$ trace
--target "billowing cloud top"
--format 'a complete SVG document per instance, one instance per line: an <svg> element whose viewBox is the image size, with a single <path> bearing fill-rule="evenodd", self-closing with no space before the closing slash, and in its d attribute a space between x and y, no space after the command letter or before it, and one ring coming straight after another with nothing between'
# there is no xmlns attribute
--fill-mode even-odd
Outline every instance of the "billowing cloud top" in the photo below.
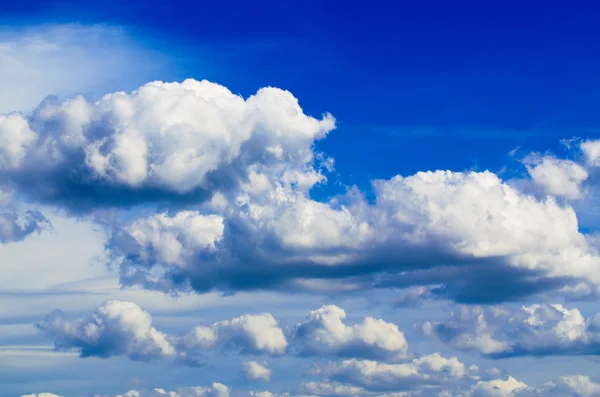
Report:
<svg viewBox="0 0 600 397"><path fill-rule="evenodd" d="M316 118L306 115L291 92L265 87L246 100L217 84L189 79L181 83L150 82L132 93L116 92L91 103L81 96L63 101L49 98L28 115L14 113L0 117L0 176L3 186L21 197L101 220L100 209L135 209L108 221L110 238L105 247L111 263L119 267L122 285L136 285L172 293L218 291L227 293L253 289L340 291L420 285L428 289L420 296L435 296L463 302L500 302L554 290L571 299L597 297L600 284L600 259L594 238L580 232L576 211L562 200L581 196L582 184L595 166L594 141L580 142L586 164L544 156L532 157L526 162L533 181L551 194L541 197L529 194L489 172L430 171L373 182L375 198L368 201L356 187L330 200L316 201L309 190L325 180L334 160L314 151L314 144L335 127L332 115ZM0 231L3 241L14 241L45 227L43 214L11 211L2 219ZM148 215L147 209L158 203L166 205L166 211Z"/></svg>

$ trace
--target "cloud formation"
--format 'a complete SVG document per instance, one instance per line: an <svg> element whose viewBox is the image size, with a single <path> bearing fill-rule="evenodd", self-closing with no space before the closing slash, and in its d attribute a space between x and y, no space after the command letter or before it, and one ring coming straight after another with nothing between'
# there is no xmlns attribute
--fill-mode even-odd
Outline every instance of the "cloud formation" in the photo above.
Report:
<svg viewBox="0 0 600 397"><path fill-rule="evenodd" d="M296 173L302 172L313 159L312 144L334 128L334 119L328 115L319 120L305 115L291 93L274 88L264 88L246 100L217 84L189 79L181 83L151 82L130 94L119 92L106 95L96 102L90 102L80 96L62 102L51 98L41 103L30 116L17 113L8 116L0 131L0 177L8 181L20 191L36 200L54 204L71 211L89 211L101 207L124 207L151 202L200 202L210 198L215 191L224 190L248 181L257 183L273 174L296 181Z"/></svg>
<svg viewBox="0 0 600 397"><path fill-rule="evenodd" d="M367 317L361 323L349 326L343 323L347 313L340 307L333 305L326 305L310 313L306 319L297 325L293 333L293 338L298 354L305 356L325 356L358 357L385 360L399 360L409 358L408 344L403 334L395 324L386 322L384 320Z"/></svg>
<svg viewBox="0 0 600 397"><path fill-rule="evenodd" d="M265 87L245 100L219 84L189 79L179 83L151 82L130 93L116 92L91 103L81 96L66 100L46 99L31 115L15 114L5 116L0 133L0 179L21 196L79 214L95 214L98 220L100 209L156 208L158 204L168 207L151 214L134 210L110 223L110 238L106 245L107 258L119 268L122 284L173 293L218 291L228 293L244 290L286 290L335 291L422 286L428 289L421 296L440 297L462 302L503 302L554 290L571 299L597 297L600 285L598 273L600 258L593 238L580 232L575 210L554 197L577 197L586 172L580 165L546 157L529 161L532 178L553 194L539 199L511 186L491 172L431 171L373 181L374 200L369 200L356 188L324 202L310 196L311 188L325 181L333 160L315 151L314 144L336 126L331 114L316 118L306 115L291 92Z"/></svg>
<svg viewBox="0 0 600 397"><path fill-rule="evenodd" d="M243 364L243 368L245 372L247 379L252 380L270 381L271 377L272 371L268 366L266 362L262 363L255 361L249 361L244 363Z"/></svg>
<svg viewBox="0 0 600 397"><path fill-rule="evenodd" d="M225 210L209 218L199 211L185 213L185 217L206 225L201 244L196 243L200 235L177 226L177 216L158 214L123 225L113 235L107 246L108 253L120 267L122 283L173 292L195 290L200 292L214 290L230 292L251 289L345 290L378 287L430 286L433 295L465 302L489 302L511 300L550 290L558 290L574 299L596 295L599 283L595 268L600 262L600 257L586 235L579 232L577 217L572 208L559 204L551 197L541 201L509 186L492 173L436 171L374 182L376 201L369 204L356 189L329 202L313 201L306 192L285 183L268 182L260 194L241 192L229 199Z"/></svg>
<svg viewBox="0 0 600 397"><path fill-rule="evenodd" d="M183 336L169 335L155 329L152 325L151 315L132 302L111 300L98 307L90 318L73 320L66 317L61 311L57 310L47 315L45 319L37 324L38 329L52 339L57 350L75 349L80 352L81 357L95 356L105 358L116 356L126 356L133 360L146 361L169 357L193 366L202 364L205 359L203 352L217 348L234 351L241 354L261 354L280 355L284 353L288 343L282 330L271 314L248 314L229 320L217 322L209 326L197 326Z"/></svg>
<svg viewBox="0 0 600 397"><path fill-rule="evenodd" d="M597 355L600 350L600 314L586 319L578 309L568 309L559 304L535 304L528 306L524 306L519 310L513 310L507 307L497 307L485 308L473 306L458 306L446 321L438 322L426 321L422 327L425 334L436 337L455 348L464 351L475 351L487 357L496 358L530 355L535 356L564 355Z"/></svg>
<svg viewBox="0 0 600 397"><path fill-rule="evenodd" d="M98 307L91 317L83 319L69 319L59 310L52 312L42 321L37 324L38 329L52 339L57 350L74 349L80 352L81 357L95 356L99 357L126 356L133 360L147 361L160 358L171 358L191 366L202 365L206 360L205 353L214 349L245 355L256 355L265 354L276 357L286 354L328 358L344 357L349 358L367 358L388 361L408 360L412 358L404 335L395 324L370 317L355 325L346 325L343 321L346 315L345 310L333 305L327 305L313 311L300 323L286 331L270 313L254 314L245 314L230 320L219 321L212 324L196 326L184 335L168 335L153 327L151 315L132 302L111 300ZM269 379L271 371L267 366L256 361L250 361L245 364L246 373L251 377Z"/></svg>

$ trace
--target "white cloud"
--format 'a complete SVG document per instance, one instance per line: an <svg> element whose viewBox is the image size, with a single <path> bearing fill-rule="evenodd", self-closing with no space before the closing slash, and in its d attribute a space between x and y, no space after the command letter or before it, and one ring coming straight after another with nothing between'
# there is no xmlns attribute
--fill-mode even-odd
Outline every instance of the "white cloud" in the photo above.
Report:
<svg viewBox="0 0 600 397"><path fill-rule="evenodd" d="M600 140L586 140L580 143L580 148L584 155L584 158L588 166L595 167L600 166Z"/></svg>
<svg viewBox="0 0 600 397"><path fill-rule="evenodd" d="M270 188L272 175L276 175L291 183L309 187L324 178L310 167L314 159L312 144L334 128L334 119L328 115L319 120L306 116L291 93L273 88L263 88L246 100L217 84L189 79L181 83L151 82L130 94L119 92L106 95L96 102L90 102L79 96L65 101L45 100L29 117L13 113L0 130L0 152L3 156L2 174L22 191L27 192L36 200L46 200L73 210L90 209L104 205L116 206L171 199L202 201L218 190L242 183L245 189L257 193ZM40 186L31 190L32 177Z"/></svg>
<svg viewBox="0 0 600 397"><path fill-rule="evenodd" d="M468 394L469 397L512 397L520 390L527 388L526 384L517 380L510 376L505 379L497 379L489 381L479 381L473 386Z"/></svg>
<svg viewBox="0 0 600 397"><path fill-rule="evenodd" d="M394 360L405 359L409 357L407 340L395 324L367 316L361 323L349 326L343 322L346 317L345 311L340 307L333 305L326 305L310 313L308 317L296 326L293 338L299 355L336 356L357 357Z"/></svg>
<svg viewBox="0 0 600 397"><path fill-rule="evenodd" d="M175 349L167 339L166 335L153 327L151 316L134 303L112 300L105 303L97 308L92 317L86 320L69 320L61 311L56 311L48 315L45 320L37 324L38 328L53 339L57 349L78 349L83 357L93 356L106 357L125 355L134 360L148 360L175 355Z"/></svg>
<svg viewBox="0 0 600 397"><path fill-rule="evenodd" d="M540 201L509 186L492 173L436 171L375 181L376 202L369 205L355 189L346 196L326 203L311 200L305 192L278 181L267 193L233 192L222 215L223 229L207 229L202 238L217 241L213 249L185 243L192 238L190 232L174 226L163 226L155 240L171 240L170 234L178 235L180 257L194 259L176 263L138 255L150 242L136 240L136 222L123 226L107 246L121 267L124 284L140 284L149 288L178 289L186 287L172 283L185 278L197 290L238 290L260 288L309 288L318 284L315 279L329 279L359 288L378 286L408 286L412 284L447 284L437 292L462 301L502 301L579 283L576 289L562 289L563 293L575 298L596 294L600 279L595 269L600 263L600 258L586 235L579 232L577 216L572 208L558 203L551 197ZM504 289L494 289L497 296L491 295L490 285L501 275L506 283ZM203 222L202 212L195 212L192 216ZM389 274L385 277L372 277L384 271ZM160 271L151 274L148 269L153 267ZM162 244L156 248L159 254L163 249ZM426 273L418 273L424 269L434 269ZM247 273L253 277L238 277Z"/></svg>
<svg viewBox="0 0 600 397"><path fill-rule="evenodd" d="M337 364L333 364L327 371L332 379L366 388L370 390L387 390L396 391L417 389L427 385L431 387L439 386L445 383L453 383L462 382L478 376L478 370L466 368L456 357L446 358L437 353L420 357L408 363L396 364L387 364L375 361L350 359Z"/></svg>
<svg viewBox="0 0 600 397"><path fill-rule="evenodd" d="M133 360L149 360L168 357L193 365L199 365L204 359L202 353L207 350L218 348L233 350L242 354L262 354L279 355L284 354L288 343L282 330L273 316L269 313L252 315L248 314L229 320L216 322L210 326L197 326L182 337L175 335L168 335L155 329L152 325L151 315L132 302L111 300L98 307L90 318L73 320L69 319L60 311L51 312L45 320L38 323L38 328L54 341L56 348L60 350L73 349L79 351L82 357L97 356L102 358L124 355Z"/></svg>
<svg viewBox="0 0 600 397"><path fill-rule="evenodd" d="M267 363L262 363L255 361L248 361L243 364L244 369L247 379L251 380L255 380L270 381L272 372Z"/></svg>
<svg viewBox="0 0 600 397"><path fill-rule="evenodd" d="M529 306L523 306L518 312L504 307L496 307L485 309L480 307L464 306L455 309L448 320L441 322L427 322L422 325L426 334L436 336L459 350L476 351L484 355L495 357L527 355L567 355L596 354L600 345L600 314L587 319L576 309L568 309L559 304L536 304Z"/></svg>
<svg viewBox="0 0 600 397"><path fill-rule="evenodd" d="M575 200L581 198L583 194L582 189L582 185L588 177L588 171L581 165L573 161L560 159L552 156L542 156L530 155L523 160L534 183L541 187L545 193L559 197L563 197L570 200Z"/></svg>

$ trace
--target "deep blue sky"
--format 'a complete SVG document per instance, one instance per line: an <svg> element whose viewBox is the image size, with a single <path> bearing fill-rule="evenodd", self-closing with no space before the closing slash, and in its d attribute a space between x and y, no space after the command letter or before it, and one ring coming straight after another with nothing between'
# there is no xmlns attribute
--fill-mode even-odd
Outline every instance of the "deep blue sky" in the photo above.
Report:
<svg viewBox="0 0 600 397"><path fill-rule="evenodd" d="M355 2L313 1L197 2L180 1L107 1L100 3L28 0L2 4L2 16L12 24L50 21L111 23L131 30L149 46L168 54L180 67L161 79L208 78L246 96L267 85L290 89L310 115L330 111L338 120L338 128L320 147L336 159L336 164L346 183L367 184L369 179L438 168L461 170L471 168L498 170L507 163L507 152L519 145L530 150L561 150L558 140L572 136L595 137L600 115L594 105L600 98L600 25L598 21L600 5L589 2L541 2L383 1ZM355 160L359 155L369 158L369 173L363 170L364 164Z"/></svg>

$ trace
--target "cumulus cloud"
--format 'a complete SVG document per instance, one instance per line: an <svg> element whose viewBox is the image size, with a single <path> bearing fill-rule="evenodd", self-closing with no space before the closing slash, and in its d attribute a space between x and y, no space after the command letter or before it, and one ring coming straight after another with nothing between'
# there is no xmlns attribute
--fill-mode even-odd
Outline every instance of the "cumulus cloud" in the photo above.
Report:
<svg viewBox="0 0 600 397"><path fill-rule="evenodd" d="M210 219L199 211L185 213L187 218L194 218L208 225L203 237L207 244L198 246L190 232L177 226L175 216L156 215L124 225L116 231L106 247L110 255L120 267L122 283L169 291L187 290L206 291L211 290L232 291L248 289L311 289L328 288L355 289L377 287L407 287L413 285L442 285L430 291L430 296L443 296L463 302L489 302L516 299L543 291L560 289L574 298L596 294L599 281L595 268L600 262L600 258L586 235L579 232L577 217L573 209L558 203L551 197L540 201L509 186L492 173L436 171L374 182L376 201L370 205L356 189L329 202L314 201L303 191L280 181L258 194L239 192L230 197L226 210ZM149 225L157 225L152 227L154 241L145 236Z"/></svg>
<svg viewBox="0 0 600 397"><path fill-rule="evenodd" d="M553 156L546 156L530 155L523 160L534 183L536 184L547 194L571 200L579 199L583 196L583 184L588 177L588 172L582 165L570 160L559 159Z"/></svg>
<svg viewBox="0 0 600 397"><path fill-rule="evenodd" d="M585 140L580 143L580 148L584 156L586 164L592 167L596 167L600 166L600 140Z"/></svg>
<svg viewBox="0 0 600 397"><path fill-rule="evenodd" d="M132 93L116 92L92 103L79 96L65 101L47 99L30 115L9 115L0 131L0 178L22 196L81 214L108 207L125 209L135 205L166 204L168 211L145 216L129 213L130 222L114 225L106 250L111 262L119 266L122 285L136 285L172 293L195 290L230 292L260 289L343 291L370 288L425 286L422 297L446 297L461 302L496 302L516 299L554 289L573 299L597 296L600 279L595 269L600 263L600 257L587 235L580 233L575 210L551 197L538 199L510 186L491 172L465 172L437 171L373 181L375 200L371 202L355 188L326 202L311 199L310 188L326 180L323 171L331 168L332 160L314 151L314 144L335 127L332 115L316 118L306 115L291 92L265 87L246 100L217 84L189 79L179 83L150 82ZM545 161L532 165L532 171L549 189L569 187L566 195L576 195L576 180L583 178L576 165ZM553 186L553 172L561 172L567 182Z"/></svg>
<svg viewBox="0 0 600 397"><path fill-rule="evenodd" d="M181 83L151 82L130 94L119 92L106 95L96 102L90 102L80 96L64 101L48 99L41 103L31 115L15 114L9 115L0 131L1 177L8 180L21 191L37 200L52 203L73 211L85 211L104 206L119 207L151 202L202 201L211 197L214 192L244 183L247 189L261 190L266 179L272 174L302 185L306 178L320 180L320 175L303 173L314 158L312 144L334 128L334 119L328 115L319 120L305 115L291 93L274 88L263 88L246 100L217 84L189 79Z"/></svg>
<svg viewBox="0 0 600 397"><path fill-rule="evenodd" d="M395 324L386 322L384 320L366 317L361 323L349 326L343 323L347 313L341 308L334 305L326 305L310 313L306 319L297 325L293 333L293 338L296 350L299 355L358 357L385 360L397 360L409 358L408 345L404 335Z"/></svg>
<svg viewBox="0 0 600 397"><path fill-rule="evenodd" d="M422 327L426 334L438 337L441 341L461 350L478 352L483 355L494 358L513 356L531 355L535 356L597 354L600 348L600 314L586 319L578 309L568 309L559 304L536 304L529 306L523 306L519 311L504 307L487 308L468 306L460 306L453 311L448 319L442 322L425 322Z"/></svg>
<svg viewBox="0 0 600 397"><path fill-rule="evenodd" d="M192 365L203 362L203 351L217 347L235 351L241 354L259 354L264 353L274 356L285 354L288 343L283 331L279 326L277 320L269 313L252 315L246 314L231 320L217 322L210 326L196 326L180 340L178 350L181 359Z"/></svg>
<svg viewBox="0 0 600 397"><path fill-rule="evenodd" d="M246 375L247 379L251 380L255 380L270 381L271 377L272 371L268 366L266 362L261 363L256 361L248 361L243 364L243 368Z"/></svg>
<svg viewBox="0 0 600 397"><path fill-rule="evenodd" d="M168 357L192 366L202 364L206 361L205 352L217 349L240 354L281 356L287 353L300 356L326 357L367 358L389 361L407 360L412 358L404 335L395 324L368 317L358 324L346 325L343 320L346 316L345 310L333 305L327 305L313 311L302 321L286 332L270 313L254 314L245 314L230 320L219 321L209 325L197 325L184 335L167 335L153 327L151 315L132 302L111 300L97 308L90 318L70 319L58 310L51 313L42 321L37 324L38 328L53 340L58 350L74 349L79 351L82 357L96 356L100 357L127 356L134 360L149 360ZM247 375L253 379L268 379L272 373L267 364L249 360L244 366Z"/></svg>
<svg viewBox="0 0 600 397"><path fill-rule="evenodd" d="M69 319L61 312L57 310L49 314L44 321L38 323L37 327L52 339L57 349L78 349L82 357L96 356L105 358L113 356L124 355L134 360L149 360L161 357L175 355L175 349L167 339L166 335L153 327L151 315L132 302L111 300L105 303L97 308L91 318L74 320Z"/></svg>
<svg viewBox="0 0 600 397"><path fill-rule="evenodd" d="M133 360L147 361L154 359L169 357L190 365L200 365L205 359L203 352L217 348L231 350L243 354L261 354L280 355L284 353L288 343L282 330L272 315L267 313L254 315L248 314L229 320L217 322L209 326L197 326L183 336L169 335L155 329L152 325L151 315L132 302L111 300L98 307L90 318L71 320L58 310L51 313L42 321L37 324L38 328L54 341L55 347L59 350L74 349L80 352L81 357L97 356L105 358L113 356L126 356Z"/></svg>
<svg viewBox="0 0 600 397"><path fill-rule="evenodd" d="M469 380L473 377L478 377L478 368L468 368L455 357L448 358L441 356L438 352L415 359L411 362L398 364L388 364L370 360L358 360L354 359L346 360L338 364L334 364L327 370L331 379L341 382L356 385L371 390L379 391L410 390L426 385L432 387L439 386L445 383L456 383Z"/></svg>

